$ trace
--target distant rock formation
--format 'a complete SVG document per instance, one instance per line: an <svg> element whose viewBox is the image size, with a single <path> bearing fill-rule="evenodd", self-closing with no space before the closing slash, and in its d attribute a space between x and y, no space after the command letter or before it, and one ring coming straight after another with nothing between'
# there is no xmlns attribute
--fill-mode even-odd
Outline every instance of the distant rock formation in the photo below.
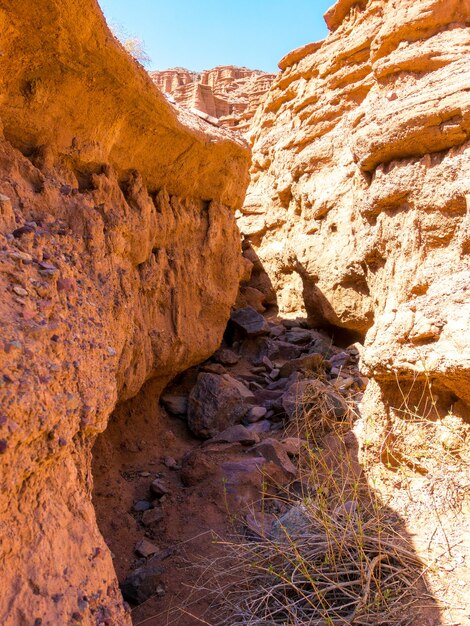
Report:
<svg viewBox="0 0 470 626"><path fill-rule="evenodd" d="M175 102L186 108L205 114L213 124L242 132L246 132L255 113L264 96L275 79L276 75L257 70L232 66L220 66L198 73L182 68L176 68L160 71L155 71L150 73L152 80L163 92L171 96Z"/></svg>

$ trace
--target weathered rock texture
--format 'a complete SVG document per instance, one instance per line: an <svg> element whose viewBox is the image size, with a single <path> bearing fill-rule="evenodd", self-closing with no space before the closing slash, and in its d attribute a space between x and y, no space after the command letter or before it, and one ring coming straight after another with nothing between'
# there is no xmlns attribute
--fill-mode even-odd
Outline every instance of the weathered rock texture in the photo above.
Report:
<svg viewBox="0 0 470 626"><path fill-rule="evenodd" d="M124 611L109 552L97 528L91 500L90 449L97 434L106 428L108 416L118 401L134 396L148 378L157 377L163 387L176 373L212 354L219 344L236 293L241 270L239 237L233 214L241 204L247 180L248 148L188 114L174 112L143 70L124 51L109 32L95 0L45 0L41 2L0 0L1 47L0 146L0 328L0 478L2 489L0 501L1 573L0 621L3 625L130 624L130 616Z"/></svg>
<svg viewBox="0 0 470 626"><path fill-rule="evenodd" d="M340 0L325 16L331 32L325 41L308 45L287 55L280 63L282 71L254 120L252 182L238 222L276 289L281 315L295 316L306 312L315 325L334 325L367 335L363 366L377 379L411 378L426 372L449 391L450 405L459 397L470 401L470 292L470 203L470 2L466 0Z"/></svg>
<svg viewBox="0 0 470 626"><path fill-rule="evenodd" d="M198 73L182 68L175 68L151 73L152 79L162 91L171 95L178 104L190 109L195 109L204 113L217 120L220 126L243 132L248 130L252 119L260 103L274 80L276 75L257 70L252 70L243 67L225 66L221 66Z"/></svg>

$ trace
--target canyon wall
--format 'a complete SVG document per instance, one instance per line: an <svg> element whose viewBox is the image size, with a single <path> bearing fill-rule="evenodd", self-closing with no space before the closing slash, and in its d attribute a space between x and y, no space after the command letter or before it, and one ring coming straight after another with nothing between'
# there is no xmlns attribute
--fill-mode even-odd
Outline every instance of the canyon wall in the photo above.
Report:
<svg viewBox="0 0 470 626"><path fill-rule="evenodd" d="M253 161L250 186L244 207L239 214L239 226L264 267L275 290L281 316L307 315L314 325L344 328L352 335L367 336L362 368L385 389L398 378L402 381L428 377L442 393L448 408L470 398L470 300L469 296L470 274L470 64L470 0L340 0L324 15L331 34L322 42L309 44L288 54L280 63L281 72L253 121Z"/></svg>
<svg viewBox="0 0 470 626"><path fill-rule="evenodd" d="M151 76L156 85L163 91L171 95L178 104L189 109L196 109L212 117L217 125L242 132L246 132L257 109L274 80L276 75L257 70L252 70L244 67L224 66L219 66L199 73L190 71L184 68L176 68L152 72Z"/></svg>
<svg viewBox="0 0 470 626"><path fill-rule="evenodd" d="M155 378L162 387L180 371L208 357L219 345L242 272L239 235L233 213L241 205L248 180L249 151L244 143L169 104L142 69L110 34L95 0L45 0L41 2L0 0L0 169L0 325L0 407L0 570L2 581L0 621L3 625L56 626L60 624L113 625L130 624L130 616L124 609L109 551L97 528L91 497L91 447L98 433L102 432L116 403L135 395L147 379Z"/></svg>

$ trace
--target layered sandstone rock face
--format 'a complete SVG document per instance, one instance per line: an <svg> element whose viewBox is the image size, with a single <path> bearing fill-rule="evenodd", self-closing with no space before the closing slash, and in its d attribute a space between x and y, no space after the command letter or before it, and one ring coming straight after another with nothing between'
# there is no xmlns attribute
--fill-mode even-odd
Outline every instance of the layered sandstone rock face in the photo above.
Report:
<svg viewBox="0 0 470 626"><path fill-rule="evenodd" d="M282 71L254 120L252 182L238 223L267 272L276 291L281 314L291 316L307 313L314 324L339 326L367 336L363 362L367 372L383 382L427 374L447 391L447 409L462 398L469 402L470 252L470 64L470 2L457 0L340 0L325 16L331 32L325 41L308 45L287 55L280 63Z"/></svg>
<svg viewBox="0 0 470 626"><path fill-rule="evenodd" d="M277 75L242 67L226 66L220 66L200 73L180 68L152 72L151 76L156 85L164 92L171 95L177 103L186 108L195 109L212 117L214 122L223 127L242 132L246 132L257 109Z"/></svg>
<svg viewBox="0 0 470 626"><path fill-rule="evenodd" d="M0 323L2 330L0 346L0 477L2 492L0 500L1 572L0 622L5 625L130 624L117 584L109 551L97 528L91 500L90 449L97 434L105 429L108 418L116 403L134 395L149 378L159 378L162 388L173 375L210 355L219 344L236 293L241 270L239 237L233 214L241 204L246 186L249 154L244 144L169 105L142 69L124 52L106 27L95 0L45 0L41 2L0 0L1 47L0 146Z"/></svg>

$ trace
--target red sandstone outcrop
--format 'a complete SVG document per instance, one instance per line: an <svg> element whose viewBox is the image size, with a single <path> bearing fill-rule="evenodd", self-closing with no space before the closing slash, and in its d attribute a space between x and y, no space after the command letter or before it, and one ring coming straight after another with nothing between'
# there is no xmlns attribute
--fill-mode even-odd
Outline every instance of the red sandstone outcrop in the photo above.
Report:
<svg viewBox="0 0 470 626"><path fill-rule="evenodd" d="M277 75L242 67L226 66L220 66L210 70L206 70L200 73L190 71L184 68L175 68L151 73L152 80L164 92L171 95L178 104L189 109L195 109L212 117L218 125L242 132L247 131L254 115L264 96Z"/></svg>
<svg viewBox="0 0 470 626"><path fill-rule="evenodd" d="M130 624L116 581L110 553L97 528L91 497L91 447L97 434L104 430L115 404L136 394L146 380L156 377L163 387L176 373L209 356L218 346L236 294L241 270L239 237L233 213L241 205L246 185L249 154L244 143L171 106L109 32L95 0L45 0L41 2L0 0L1 43L0 152L0 274L2 335L0 345L0 468L2 491L0 500L1 574L0 622L4 625Z"/></svg>
<svg viewBox="0 0 470 626"><path fill-rule="evenodd" d="M449 409L460 398L470 402L470 297L470 239L470 68L470 2L457 0L361 0L340 0L325 16L331 32L324 42L308 45L287 55L280 63L282 70L253 122L254 153L250 187L238 224L253 246L276 291L281 314L295 316L306 312L314 324L338 326L367 335L363 367L383 385L398 374L402 381L427 373L441 391Z"/></svg>

